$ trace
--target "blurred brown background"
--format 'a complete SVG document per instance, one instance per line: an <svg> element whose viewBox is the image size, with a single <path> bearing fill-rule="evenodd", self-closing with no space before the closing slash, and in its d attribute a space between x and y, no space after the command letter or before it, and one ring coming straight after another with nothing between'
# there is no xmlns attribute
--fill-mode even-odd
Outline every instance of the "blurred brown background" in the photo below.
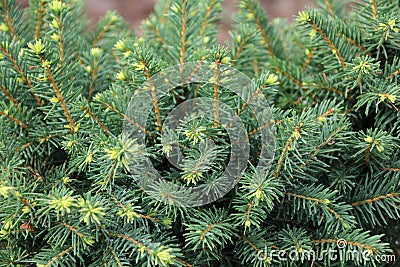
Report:
<svg viewBox="0 0 400 267"><path fill-rule="evenodd" d="M134 27L136 32L140 32L140 24L143 19L147 17L150 12L152 12L153 6L156 0L86 0L85 9L90 19L95 22L108 10L116 10ZM271 18L282 17L288 18L289 20L307 5L310 5L315 1L311 0L260 0L261 4ZM236 11L237 0L225 0L223 3L224 8L223 9L222 18L219 39L227 39L227 32L232 22L232 14ZM17 2L21 3L26 7L28 0L17 0Z"/></svg>

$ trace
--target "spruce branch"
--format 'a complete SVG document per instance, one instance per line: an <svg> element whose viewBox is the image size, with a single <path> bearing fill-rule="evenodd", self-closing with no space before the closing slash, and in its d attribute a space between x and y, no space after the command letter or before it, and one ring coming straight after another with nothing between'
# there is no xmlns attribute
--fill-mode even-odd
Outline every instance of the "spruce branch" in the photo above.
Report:
<svg viewBox="0 0 400 267"><path fill-rule="evenodd" d="M12 14L13 13L12 8L14 8L15 4L15 1L10 1L2 0L1 3L4 10L4 14L2 16L6 22L8 27L9 32L11 39L14 39L18 40L18 36L16 33L16 31L14 25L14 20Z"/></svg>

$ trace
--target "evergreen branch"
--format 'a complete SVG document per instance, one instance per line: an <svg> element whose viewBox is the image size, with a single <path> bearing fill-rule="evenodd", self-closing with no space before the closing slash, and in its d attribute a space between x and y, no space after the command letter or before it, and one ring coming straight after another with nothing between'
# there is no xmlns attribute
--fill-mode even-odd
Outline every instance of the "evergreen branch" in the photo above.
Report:
<svg viewBox="0 0 400 267"><path fill-rule="evenodd" d="M298 198L304 199L310 201L314 202L323 203L327 201L325 199L321 199L309 197L293 193L289 192L285 192L286 195L291 196Z"/></svg>
<svg viewBox="0 0 400 267"><path fill-rule="evenodd" d="M129 236L115 233L109 233L110 236L121 238L121 239L126 240L132 243L138 248L145 251L152 256L153 250L146 246L142 243L135 239ZM183 264L188 267L192 267L193 266L183 260L175 256L173 257Z"/></svg>
<svg viewBox="0 0 400 267"><path fill-rule="evenodd" d="M42 1L39 1L39 5L37 10L37 14L38 16L36 21L35 32L35 39L38 39L40 36L41 32L41 27L42 23L43 15L45 11L43 8L46 2Z"/></svg>
<svg viewBox="0 0 400 267"><path fill-rule="evenodd" d="M301 167L305 167L310 161L312 159L321 151L322 147L329 143L333 138L333 137L346 128L346 126L343 126L338 128L327 137L327 139L320 144L318 146L315 150L309 157L301 166ZM332 112L333 108L318 117L321 118L322 118L326 116Z"/></svg>
<svg viewBox="0 0 400 267"><path fill-rule="evenodd" d="M366 166L370 165L369 164L370 155L373 143L369 144L369 145L365 152L364 161Z"/></svg>
<svg viewBox="0 0 400 267"><path fill-rule="evenodd" d="M371 7L372 13L372 17L375 21L377 17L377 0L370 0Z"/></svg>
<svg viewBox="0 0 400 267"><path fill-rule="evenodd" d="M233 142L232 145L242 142L250 138L261 131L263 129L270 127L279 123L283 122L285 120L277 120L270 123L266 124L257 128L252 130L248 135L249 136L244 137Z"/></svg>
<svg viewBox="0 0 400 267"><path fill-rule="evenodd" d="M190 76L189 74L183 84L187 84L191 82L194 76L199 70L203 65L204 64L200 61L199 60L196 64L196 66L190 74Z"/></svg>
<svg viewBox="0 0 400 267"><path fill-rule="evenodd" d="M329 0L324 0L325 7L326 7L329 13L332 17L335 17L336 16L332 5Z"/></svg>
<svg viewBox="0 0 400 267"><path fill-rule="evenodd" d="M126 209L126 206L121 202L112 194L110 194L110 196L117 205L124 209Z"/></svg>
<svg viewBox="0 0 400 267"><path fill-rule="evenodd" d="M307 22L313 27L315 31L319 33L319 34L327 44L331 50L333 52L338 56L340 63L343 69L346 69L345 59L343 57L340 52L336 47L332 41L323 31L317 24L310 19Z"/></svg>
<svg viewBox="0 0 400 267"><path fill-rule="evenodd" d="M130 118L125 114L117 109L114 105L110 105L109 103L105 102L101 102L105 107L113 111L121 116L130 123L134 125L139 128L145 133L147 134L151 133L147 129L136 122L132 119Z"/></svg>
<svg viewBox="0 0 400 267"><path fill-rule="evenodd" d="M45 265L43 266L47 267L50 267L62 257L66 254L72 251L73 249L73 248L71 245L70 247L62 251L54 257L53 257L51 261L50 261Z"/></svg>
<svg viewBox="0 0 400 267"><path fill-rule="evenodd" d="M252 100L256 97L261 93L263 92L257 88L257 89L248 99L245 103L243 103L242 107L238 110L237 115L240 116L244 110L248 107Z"/></svg>
<svg viewBox="0 0 400 267"><path fill-rule="evenodd" d="M65 56L64 45L64 36L63 38L62 33L63 25L61 20L60 13L57 18L58 18L58 22L57 23L59 24L58 31L58 35L59 39L58 44L60 52L60 60L62 65L64 65Z"/></svg>
<svg viewBox="0 0 400 267"><path fill-rule="evenodd" d="M374 202L383 200L389 198L393 198L400 197L400 193L391 193L384 195L375 197L370 199L362 200L364 201L358 201L351 204L351 206L358 206L366 204L372 204Z"/></svg>
<svg viewBox="0 0 400 267"><path fill-rule="evenodd" d="M51 134L53 135L49 135L42 138L38 138L37 141L40 143L46 142L50 140L51 138L64 136L66 134ZM21 151L29 147L35 143L35 141L30 141L32 142L29 142L16 149L16 153L17 152Z"/></svg>
<svg viewBox="0 0 400 267"><path fill-rule="evenodd" d="M400 74L400 69L397 70L393 72L388 76L387 75L386 79L391 79Z"/></svg>
<svg viewBox="0 0 400 267"><path fill-rule="evenodd" d="M135 246L144 250L150 254L151 254L152 250L148 247L144 245L144 244L133 238L129 236L121 234L115 233L109 233L108 232L109 236L116 237L126 240L134 244Z"/></svg>
<svg viewBox="0 0 400 267"><path fill-rule="evenodd" d="M246 41L249 39L250 35L249 33L246 33L246 35L243 39L243 43L242 41L240 45L238 48L238 49L235 54L235 57L233 65L236 65L236 63L240 55L246 46L247 45Z"/></svg>
<svg viewBox="0 0 400 267"><path fill-rule="evenodd" d="M311 104L312 106L315 105L315 102L316 104L318 100L319 102L318 96L312 92L308 92L307 95L308 96L313 100L313 104ZM300 105L301 105L302 102L305 97L303 96L301 96L295 103L295 104ZM305 90L306 92L306 89Z"/></svg>
<svg viewBox="0 0 400 267"><path fill-rule="evenodd" d="M3 92L7 97L15 106L16 107L18 107L19 103L18 102L14 97L10 91L8 90L7 89L5 86L0 86L0 90L3 91Z"/></svg>
<svg viewBox="0 0 400 267"><path fill-rule="evenodd" d="M302 66L302 70L305 71L307 67L311 61L311 60L314 55L315 48L313 47L309 53L308 53L306 58Z"/></svg>
<svg viewBox="0 0 400 267"><path fill-rule="evenodd" d="M253 72L258 76L260 73L260 69L258 65L259 63L257 59L253 59L252 65L253 67Z"/></svg>
<svg viewBox="0 0 400 267"><path fill-rule="evenodd" d="M88 101L90 102L92 99L92 97L94 89L94 85L95 85L94 81L95 81L98 69L97 64L97 60L95 60L94 64L96 67L91 70L91 76L89 88L88 95Z"/></svg>
<svg viewBox="0 0 400 267"><path fill-rule="evenodd" d="M157 97L156 91L152 78L151 74L150 74L148 69L147 64L144 60L141 60L141 62L144 66L145 67L144 69L146 77L149 82L151 95L153 102L153 106L155 111L158 131L162 132L162 123L161 114Z"/></svg>
<svg viewBox="0 0 400 267"><path fill-rule="evenodd" d="M287 33L286 33L284 28L280 28L279 26L278 30L279 38L278 37L276 38L280 41L280 45L282 48L282 53L286 53L289 47L287 37ZM299 44L300 46L304 46L304 44ZM298 41L293 41L296 42Z"/></svg>
<svg viewBox="0 0 400 267"><path fill-rule="evenodd" d="M214 225L217 225L215 224L208 224L208 225L207 229L206 229L202 231L200 236L200 240L204 240L207 233L211 231L212 230Z"/></svg>
<svg viewBox="0 0 400 267"><path fill-rule="evenodd" d="M28 207L32 208L32 205L29 200L23 197L20 192L13 190L12 190L15 196L17 196L19 201L25 206L30 206Z"/></svg>
<svg viewBox="0 0 400 267"><path fill-rule="evenodd" d="M352 112L353 112L354 108L349 108L351 109L348 109L342 112L342 114L348 114Z"/></svg>
<svg viewBox="0 0 400 267"><path fill-rule="evenodd" d="M242 234L242 239L248 244L249 244L251 248L255 250L257 253L257 255L259 255L263 258L267 258L265 254L264 254L262 250L261 250L248 239L243 235Z"/></svg>
<svg viewBox="0 0 400 267"><path fill-rule="evenodd" d="M210 1L206 7L206 13L202 22L202 24L200 29L200 33L199 34L201 38L205 33L206 28L209 20L211 17L212 6L216 3L216 0L210 0Z"/></svg>
<svg viewBox="0 0 400 267"><path fill-rule="evenodd" d="M109 129L104 125L105 124L101 122L100 119L87 108L83 106L80 106L81 109L95 121L98 123L102 130L108 133L109 133Z"/></svg>
<svg viewBox="0 0 400 267"><path fill-rule="evenodd" d="M340 36L346 39L351 45L356 47L360 49L361 51L365 52L367 49L360 44L356 42L356 41L352 39L348 36L343 35L345 34L340 34ZM370 54L369 51L367 54L371 55Z"/></svg>
<svg viewBox="0 0 400 267"><path fill-rule="evenodd" d="M250 221L250 214L252 209L254 205L253 203L248 203L248 208L246 214L246 221ZM261 184L260 187L262 186Z"/></svg>
<svg viewBox="0 0 400 267"><path fill-rule="evenodd" d="M251 4L248 7L249 12L253 15L255 19L255 23L257 28L261 33L263 39L268 52L270 56L275 57L274 52L270 44L270 41L267 34L266 29L267 28L264 28L259 17L257 13L254 9L254 7L251 2Z"/></svg>
<svg viewBox="0 0 400 267"><path fill-rule="evenodd" d="M390 107L397 112L399 112L399 110L392 102L388 103L392 106Z"/></svg>
<svg viewBox="0 0 400 267"><path fill-rule="evenodd" d="M167 45L167 41L165 39L162 35L158 26L158 25L153 24L151 18L147 18L149 19L145 20L146 25L154 34L156 38L156 40L160 41L163 45ZM165 16L166 12L167 14L169 9L170 9L172 0L167 0L164 4L161 13L157 13L154 15L157 19L159 21L159 25L165 25L167 21L168 16Z"/></svg>
<svg viewBox="0 0 400 267"><path fill-rule="evenodd" d="M336 108L331 108L329 109L317 118L318 119L324 118L333 113L334 110L335 112Z"/></svg>
<svg viewBox="0 0 400 267"><path fill-rule="evenodd" d="M187 166L191 169L187 171L191 174L202 173L205 163L208 163L209 161L209 157L208 159L207 155L201 155L199 159L195 161L195 162L194 166ZM188 177L185 175L186 176L182 177L184 179L190 181Z"/></svg>
<svg viewBox="0 0 400 267"><path fill-rule="evenodd" d="M108 266L108 262L110 261L106 260L104 261L103 262L103 267L107 267ZM106 251L103 249L102 253L103 257L106 255Z"/></svg>
<svg viewBox="0 0 400 267"><path fill-rule="evenodd" d="M71 231L81 238L85 237L83 236L85 235L79 232L78 231L76 228L64 222L60 222L59 224L64 226Z"/></svg>
<svg viewBox="0 0 400 267"><path fill-rule="evenodd" d="M149 27L154 33L158 41L159 41L164 45L168 44L167 43L166 40L162 37L160 32L158 28L154 25L151 23L147 24L148 27L149 25Z"/></svg>
<svg viewBox="0 0 400 267"><path fill-rule="evenodd" d="M187 267L193 267L193 265L188 263L182 259L181 259L177 257L176 258L179 262L183 264Z"/></svg>
<svg viewBox="0 0 400 267"><path fill-rule="evenodd" d="M111 27L114 22L115 21L109 20L108 22L99 33L94 39L89 47L94 48L97 44L102 38L105 33L109 31Z"/></svg>
<svg viewBox="0 0 400 267"><path fill-rule="evenodd" d="M3 115L9 119L14 122L18 125L22 127L23 129L27 130L28 128L28 126L17 118L10 114L7 113L9 112L2 112L4 111L0 112L0 115Z"/></svg>
<svg viewBox="0 0 400 267"><path fill-rule="evenodd" d="M29 173L35 177L37 181L43 181L45 185L45 182L46 178L40 174L38 170L34 169L30 166L24 165L24 166L29 172Z"/></svg>
<svg viewBox="0 0 400 267"><path fill-rule="evenodd" d="M105 186L109 183L108 182L113 180L116 174L116 170L117 170L120 164L118 158L116 158L113 162L113 163L110 167L109 173L108 174L103 182L102 181L101 187Z"/></svg>
<svg viewBox="0 0 400 267"><path fill-rule="evenodd" d="M69 123L70 133L74 133L75 131L75 123L70 113L66 102L59 88L57 83L54 79L49 67L45 67L45 72L47 76L47 80L51 83L53 91L54 91L58 100L61 104L61 106L64 112L64 114L68 122ZM40 55L40 59L43 65L45 65L45 60L44 55Z"/></svg>
<svg viewBox="0 0 400 267"><path fill-rule="evenodd" d="M383 40L379 43L383 43L382 41L387 39L388 33L391 29L389 28L391 27L386 27L382 34L382 38L380 39ZM378 45L381 46L382 46L382 44Z"/></svg>
<svg viewBox="0 0 400 267"><path fill-rule="evenodd" d="M335 216L340 222L344 227L346 225L343 218L342 217L338 212L331 208L327 206L326 205L326 209L330 212L335 215Z"/></svg>
<svg viewBox="0 0 400 267"><path fill-rule="evenodd" d="M391 171L400 172L400 168L395 168L387 167L383 167L380 169L385 170Z"/></svg>
<svg viewBox="0 0 400 267"><path fill-rule="evenodd" d="M316 84L315 86L319 88L322 88L326 90L327 91L328 91L338 94L342 96L344 96L344 93L335 88L332 87L328 85L320 84ZM351 99L352 97L353 96L349 96L348 99Z"/></svg>
<svg viewBox="0 0 400 267"><path fill-rule="evenodd" d="M119 267L123 267L123 266L118 256L112 247L113 246L109 246L111 252Z"/></svg>
<svg viewBox="0 0 400 267"><path fill-rule="evenodd" d="M191 81L194 76L203 65L204 64L200 61L199 60L196 64L196 66L193 70L187 77L183 84L187 84L191 83ZM201 86L196 86L194 90L194 97L197 97L199 92L199 87ZM173 91L172 89L171 91Z"/></svg>
<svg viewBox="0 0 400 267"><path fill-rule="evenodd" d="M249 138L253 136L259 132L263 129L273 126L280 123L284 122L284 120L280 119L282 120L276 120L271 123L269 123L265 125L261 126L256 129L252 130L249 134ZM244 140L239 139L242 141Z"/></svg>
<svg viewBox="0 0 400 267"><path fill-rule="evenodd" d="M289 192L286 192L285 194L299 199L303 199L309 201L318 203L317 204L318 207L320 203L321 204L323 205L319 206L323 209L324 209L334 215L334 216L340 223L344 229L349 228L349 226L345 221L343 217L346 217L346 214L344 213L341 215L338 211L333 208L329 206L330 201L326 198L316 198L298 194ZM340 206L336 206L339 211L340 211ZM350 222L350 218L346 219Z"/></svg>
<svg viewBox="0 0 400 267"><path fill-rule="evenodd" d="M291 147L291 142L293 142L295 138L296 133L300 133L300 128L304 126L304 123L302 122L298 124L288 140L287 141L284 147L278 160L278 163L275 171L273 175L274 178L277 179L279 177L283 164L284 161L287 154L287 153Z"/></svg>
<svg viewBox="0 0 400 267"><path fill-rule="evenodd" d="M1 52L10 60L14 67L14 68L21 76L22 81L30 88L32 88L32 83L30 79L25 76L24 72L21 66L18 65L17 61L11 54L8 49L8 47L7 45L5 49L1 44L0 47L0 52ZM37 102L39 106L42 106L42 102L39 97L35 94L31 92L32 96L33 95Z"/></svg>
<svg viewBox="0 0 400 267"><path fill-rule="evenodd" d="M184 55L185 57L186 49L186 34L187 26L186 22L187 10L187 0L183 0L181 1L182 5L181 23L182 23L181 27L182 27L180 32L181 36L180 58L180 64L184 64L185 62Z"/></svg>
<svg viewBox="0 0 400 267"><path fill-rule="evenodd" d="M370 250L374 252L376 252L378 251L375 247L368 245L357 242L352 242L354 241L345 240L347 241L347 245L350 245L363 248L363 249ZM338 240L341 240L339 239L335 239L329 238L327 239L322 239L314 240L311 242L318 243L333 243L337 244Z"/></svg>
<svg viewBox="0 0 400 267"><path fill-rule="evenodd" d="M158 223L162 221L162 220L157 219L153 217L150 215L145 215L135 212L135 214L141 218L150 220ZM127 207L121 202L112 194L110 196L116 204L122 208L123 209L127 209Z"/></svg>
<svg viewBox="0 0 400 267"><path fill-rule="evenodd" d="M296 78L288 73L284 71L280 68L276 66L272 66L271 69L275 71L276 73L280 73L287 78L292 81L300 87L303 87L303 85L301 81L300 81Z"/></svg>
<svg viewBox="0 0 400 267"><path fill-rule="evenodd" d="M11 39L15 38L17 41L18 37L16 34L15 28L13 25L13 19L11 15L10 14L10 9L5 0L2 0L2 7L3 7L5 11L4 12L4 19L6 22L8 26L10 34Z"/></svg>
<svg viewBox="0 0 400 267"><path fill-rule="evenodd" d="M217 66L213 77L215 78L214 87L214 123L214 127L218 127L219 123L219 102L219 84L218 84L220 73L219 65L217 62Z"/></svg>
<svg viewBox="0 0 400 267"><path fill-rule="evenodd" d="M25 144L20 147L17 148L16 151L17 152L21 151L29 147L35 143L32 141L30 142L29 142Z"/></svg>

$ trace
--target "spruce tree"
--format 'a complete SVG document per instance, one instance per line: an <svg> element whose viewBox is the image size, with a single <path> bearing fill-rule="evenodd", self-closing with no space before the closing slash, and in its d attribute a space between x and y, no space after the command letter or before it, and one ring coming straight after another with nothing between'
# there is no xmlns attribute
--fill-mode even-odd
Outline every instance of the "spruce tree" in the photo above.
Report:
<svg viewBox="0 0 400 267"><path fill-rule="evenodd" d="M28 8L22 9L12 0L0 0L0 7L0 262L1 266L348 266L394 266L399 260L400 238L400 126L399 113L400 89L400 3L394 0L362 0L353 3L350 12L342 1L320 0L314 9L305 9L291 22L280 19L270 20L256 0L240 0L229 40L223 45L216 38L222 5L220 0L158 0L152 15L143 22L143 35L136 35L116 12L109 12L90 30L79 0L31 0Z"/></svg>

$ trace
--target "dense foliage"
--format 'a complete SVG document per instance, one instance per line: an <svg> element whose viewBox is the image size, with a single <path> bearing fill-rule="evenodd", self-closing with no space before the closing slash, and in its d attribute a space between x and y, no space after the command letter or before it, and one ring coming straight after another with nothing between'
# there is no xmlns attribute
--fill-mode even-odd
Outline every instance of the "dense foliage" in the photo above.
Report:
<svg viewBox="0 0 400 267"><path fill-rule="evenodd" d="M320 0L316 9L303 10L292 23L280 19L270 21L256 0L240 0L229 42L221 46L216 38L217 25L222 8L220 0L159 0L152 15L143 22L143 36L136 35L118 14L110 12L91 31L82 12L82 2L77 0L31 0L28 9L17 8L14 0L0 0L0 9L0 266L371 266L384 266L387 262L378 260L375 256L399 256L400 242L400 142L399 104L400 100L400 2L393 0L359 0L349 12L344 1ZM247 168L235 187L223 197L206 205L191 207L179 205L179 199L170 198L171 184L186 186L201 184L211 188L226 165L230 147L228 133L212 116L194 117L182 122L176 137L185 157L181 169L166 161L166 155L173 150L161 137L162 125L173 107L197 96L221 101L237 113L249 134L250 154ZM152 76L171 66L198 61L211 62L210 69L216 71L226 64L247 75L256 86L255 96L268 102L273 118L269 126L276 142L269 168L256 168L262 145L257 117L241 98L220 84L218 75L207 83L187 83L167 92L162 102L154 101L145 129L146 144L139 144L124 130L124 123L133 123L129 103L151 84ZM149 195L137 180L147 172L135 161L144 151L144 145L153 165L169 183L154 182L155 193ZM296 253L313 250L320 255L329 250L368 254L368 262L362 256L349 260L322 255L320 259L278 259L278 250ZM202 168L202 160L214 159L210 168ZM338 241L347 243L340 249ZM215 146L208 146L210 139Z"/></svg>

